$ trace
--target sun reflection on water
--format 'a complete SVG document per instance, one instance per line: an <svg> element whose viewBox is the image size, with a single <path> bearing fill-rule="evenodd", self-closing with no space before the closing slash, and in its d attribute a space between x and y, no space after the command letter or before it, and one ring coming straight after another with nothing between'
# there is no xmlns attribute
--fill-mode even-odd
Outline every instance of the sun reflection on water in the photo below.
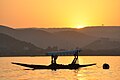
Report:
<svg viewBox="0 0 120 80"><path fill-rule="evenodd" d="M97 66L93 66L84 68L81 68L77 70L59 70L55 71L49 70L25 70L24 71L25 67L22 67L14 65L11 64L12 61L28 63L37 64L46 64L46 65L50 64L50 57L10 57L0 58L0 63L2 66L0 68L0 80L120 80L119 74L120 72L120 65L119 63L120 57L107 56L107 58L104 56L96 56L92 57L88 56L80 56L79 58L79 62L80 64L97 63ZM65 57L60 56L57 61L58 63L67 64L71 63L74 58L75 57L69 56L70 57L63 56ZM109 70L105 70L100 66L105 62L110 64L110 68Z"/></svg>

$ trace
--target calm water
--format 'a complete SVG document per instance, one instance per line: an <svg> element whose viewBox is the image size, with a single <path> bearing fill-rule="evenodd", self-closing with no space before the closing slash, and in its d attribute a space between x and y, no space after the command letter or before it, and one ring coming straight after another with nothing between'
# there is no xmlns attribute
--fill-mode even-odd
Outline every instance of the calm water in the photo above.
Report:
<svg viewBox="0 0 120 80"><path fill-rule="evenodd" d="M91 57L81 56L79 58L79 63L82 64L93 63L97 63L97 66L92 66L84 68L80 68L79 70L59 70L55 71L47 70L23 70L27 68L20 66L11 64L11 62L20 62L32 64L44 64L48 65L50 62L50 57L0 57L0 80L120 80L120 66L119 62L120 60L120 56L95 56ZM59 63L66 64L71 63L74 57L59 57L57 61ZM110 68L111 69L107 70L102 69L102 64L104 63L108 63L110 64Z"/></svg>

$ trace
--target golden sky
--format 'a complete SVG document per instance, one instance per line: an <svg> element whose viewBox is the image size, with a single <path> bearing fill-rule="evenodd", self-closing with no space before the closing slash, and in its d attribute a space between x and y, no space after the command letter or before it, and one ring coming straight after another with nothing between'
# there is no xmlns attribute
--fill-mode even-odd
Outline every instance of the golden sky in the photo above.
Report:
<svg viewBox="0 0 120 80"><path fill-rule="evenodd" d="M111 26L116 25L114 26L119 26L120 24L120 0L0 0L0 24L2 25L6 25L10 26L14 28L25 27L44 27L42 28L48 27L46 28L55 27L67 27L86 26L101 26L102 24Z"/></svg>

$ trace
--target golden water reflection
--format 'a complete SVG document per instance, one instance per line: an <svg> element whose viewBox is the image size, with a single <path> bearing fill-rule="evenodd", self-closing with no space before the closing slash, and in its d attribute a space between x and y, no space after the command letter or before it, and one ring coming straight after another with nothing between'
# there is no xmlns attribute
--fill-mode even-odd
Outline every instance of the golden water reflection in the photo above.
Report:
<svg viewBox="0 0 120 80"><path fill-rule="evenodd" d="M21 62L31 64L40 64L49 65L51 61L50 62L50 57L1 57L0 60L0 65L1 63L0 70L0 80L120 80L119 74L120 72L120 65L119 63L120 59L119 55L118 57L108 56L96 56L92 57L82 56L83 57L79 57L79 62L80 64L97 63L97 66L92 66L84 68L80 68L79 70L59 70L55 71L47 70L23 70L27 68L24 67L11 64L11 62ZM70 56L71 57L66 57L66 56L64 57L59 57L57 61L58 63L63 64L67 64L71 63L74 57ZM108 63L110 65L110 69L108 70L106 70L102 69L102 64L104 63Z"/></svg>

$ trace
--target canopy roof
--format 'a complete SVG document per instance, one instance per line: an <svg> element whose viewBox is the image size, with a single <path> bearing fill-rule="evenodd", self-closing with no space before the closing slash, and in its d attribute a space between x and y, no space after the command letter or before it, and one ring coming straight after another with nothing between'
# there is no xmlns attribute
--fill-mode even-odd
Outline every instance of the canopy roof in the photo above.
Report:
<svg viewBox="0 0 120 80"><path fill-rule="evenodd" d="M76 53L82 51L80 50L69 50L65 51L57 51L49 52L46 54L50 56L55 55L59 56L70 55L74 55Z"/></svg>

